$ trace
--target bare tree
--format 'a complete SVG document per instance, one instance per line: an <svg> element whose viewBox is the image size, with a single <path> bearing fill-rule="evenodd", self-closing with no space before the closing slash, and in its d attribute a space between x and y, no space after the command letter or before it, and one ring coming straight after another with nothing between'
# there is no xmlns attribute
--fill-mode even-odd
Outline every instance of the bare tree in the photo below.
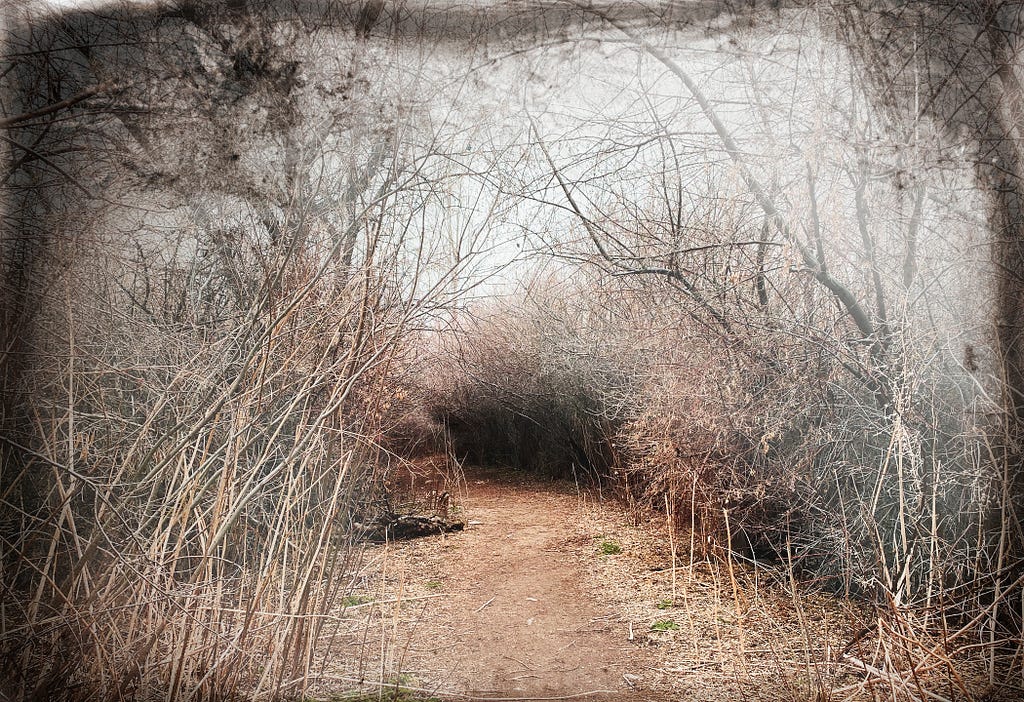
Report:
<svg viewBox="0 0 1024 702"><path fill-rule="evenodd" d="M427 123L420 65L403 64L352 31L355 8L346 4L184 2L19 16L5 39L0 133L10 159L3 177L2 308L3 447L0 549L3 565L5 628L0 640L4 691L25 699L94 699L304 696L340 593L358 534L357 518L378 497L389 462L383 443L385 407L395 400L394 376L414 350L411 339L479 280L468 273L487 244L487 216L466 227L466 207L436 205L457 192L454 129ZM464 228L457 257L437 243L433 228ZM481 158L473 164L484 182L494 165Z"/></svg>

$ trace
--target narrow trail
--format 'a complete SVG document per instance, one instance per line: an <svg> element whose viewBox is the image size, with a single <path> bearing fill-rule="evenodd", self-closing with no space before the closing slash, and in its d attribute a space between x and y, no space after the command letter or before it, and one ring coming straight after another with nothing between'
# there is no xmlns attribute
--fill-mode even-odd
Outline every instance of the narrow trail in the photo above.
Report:
<svg viewBox="0 0 1024 702"><path fill-rule="evenodd" d="M650 700L662 699L633 688L650 651L630 641L629 623L621 621L611 604L601 602L587 589L582 560L598 558L593 535L586 529L587 498L572 488L487 473L468 476L467 493L459 500L469 527L461 534L391 546L385 555L392 585L388 597L404 592L410 612L381 623L382 640L389 638L390 654L378 670L390 669L443 697L446 693L477 699L512 698L566 698ZM415 598L424 581L438 592Z"/></svg>
<svg viewBox="0 0 1024 702"><path fill-rule="evenodd" d="M599 691L620 692L629 687L624 676L635 663L637 648L629 643L627 631L619 631L612 612L585 592L579 563L580 551L593 549L589 541L577 538L574 526L579 520L578 496L494 481L471 481L465 509L474 526L450 550L450 565L458 590L446 606L451 621L465 628L457 634L458 644L436 663L442 664L462 689L474 696L547 696L576 694Z"/></svg>
<svg viewBox="0 0 1024 702"><path fill-rule="evenodd" d="M609 702L729 701L776 702L780 699L813 699L825 685L855 690L862 680L857 672L836 664L836 656L871 615L824 593L803 592L796 596L784 571L673 552L670 525L664 516L648 512L638 524L619 503L562 483L545 482L506 472L476 470L467 475L456 501L457 515L468 523L465 532L369 547L360 566L349 573L353 604L340 611L327 673L348 690L358 687L372 698L381 686L400 687L437 700L527 700L582 699ZM615 553L602 554L602 543L616 544Z"/></svg>

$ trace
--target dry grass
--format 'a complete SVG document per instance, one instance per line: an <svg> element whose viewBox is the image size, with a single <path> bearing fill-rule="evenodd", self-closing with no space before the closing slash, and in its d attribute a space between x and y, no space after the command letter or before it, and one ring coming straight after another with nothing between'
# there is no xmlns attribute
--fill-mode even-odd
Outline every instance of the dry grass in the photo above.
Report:
<svg viewBox="0 0 1024 702"><path fill-rule="evenodd" d="M371 512L382 478L379 407L391 401L388 370L398 357L407 311L364 293L378 283L369 269L349 285L302 256L286 255L277 262L281 276L236 312L208 308L194 299L209 282L177 278L174 270L141 271L147 287L166 275L168 295L185 301L170 317L155 318L114 287L79 270L62 283L96 293L77 302L43 306L51 326L38 338L52 365L38 365L26 382L23 435L6 437L21 470L4 469L2 673L13 698L46 700L286 698L302 696L316 678L325 652L319 645L337 631L336 604L352 584L344 579L356 556L351 539L353 518Z"/></svg>
<svg viewBox="0 0 1024 702"><path fill-rule="evenodd" d="M590 503L579 538L593 540L595 532L622 544L622 555L606 559L586 559L594 595L612 601L637 638L658 649L659 664L644 673L643 682L651 688L702 699L821 700L1018 700L1022 688L1013 684L993 685L989 679L990 650L966 643L971 626L943 630L939 621L913 608L877 607L864 600L840 597L800 582L789 569L778 565L740 561L727 552L720 558L705 556L699 535L686 528L673 533L664 514L652 516L639 527L631 516L607 504ZM671 621L675 627L656 626ZM1011 662L1003 660L1004 672Z"/></svg>

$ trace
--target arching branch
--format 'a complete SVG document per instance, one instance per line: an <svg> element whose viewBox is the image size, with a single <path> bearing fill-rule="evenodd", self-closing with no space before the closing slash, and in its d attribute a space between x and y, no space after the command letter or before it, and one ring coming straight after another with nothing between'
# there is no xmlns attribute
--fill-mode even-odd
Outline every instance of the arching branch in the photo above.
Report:
<svg viewBox="0 0 1024 702"><path fill-rule="evenodd" d="M769 196L765 188L749 169L734 138L707 97L690 75L672 58L638 34L630 27L592 5L582 5L583 9L597 16L624 34L642 50L667 68L689 91L718 136L726 152L739 171L741 177L770 222L796 249L816 280L837 298L863 336L875 342L871 346L873 354L877 355L881 349L877 341L876 330L867 312L852 291L828 272L822 260L797 237Z"/></svg>

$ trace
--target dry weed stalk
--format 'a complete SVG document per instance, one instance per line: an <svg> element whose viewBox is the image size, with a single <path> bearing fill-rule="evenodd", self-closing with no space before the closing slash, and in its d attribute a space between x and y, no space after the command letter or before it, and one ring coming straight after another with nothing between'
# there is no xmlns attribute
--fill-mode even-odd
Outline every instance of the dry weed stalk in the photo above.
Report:
<svg viewBox="0 0 1024 702"><path fill-rule="evenodd" d="M355 556L352 521L369 511L387 464L379 459L384 424L380 409L395 400L391 369L399 363L407 328L421 308L386 296L389 272L368 261L357 276L337 276L328 258L319 264L294 248L277 260L278 272L245 307L211 316L195 297L207 283L155 269L140 272L148 286L166 276L167 301L186 300L165 317L151 317L106 285L79 272L66 280L64 309L49 309L55 323L46 339L63 339L63 350L50 346L53 373L41 366L30 381L31 437L7 438L26 466L16 475L5 469L2 498L10 513L3 528L4 584L3 674L21 699L265 699L301 696L314 684L326 657L323 648L342 624L333 613ZM70 302L75 286L99 291L83 302Z"/></svg>

